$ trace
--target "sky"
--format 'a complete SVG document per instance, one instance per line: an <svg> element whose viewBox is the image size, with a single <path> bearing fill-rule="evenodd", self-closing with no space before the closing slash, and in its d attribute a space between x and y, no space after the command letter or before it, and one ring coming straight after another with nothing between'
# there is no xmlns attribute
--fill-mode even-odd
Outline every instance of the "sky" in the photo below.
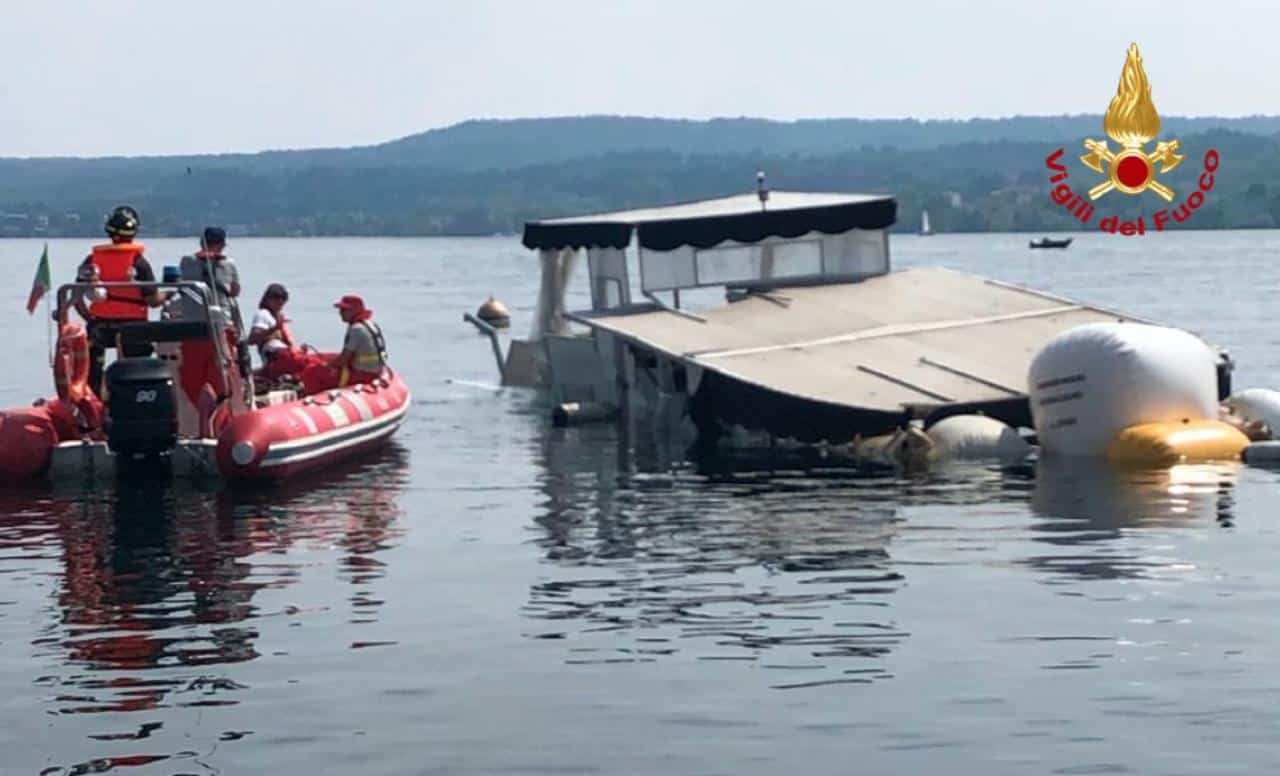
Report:
<svg viewBox="0 0 1280 776"><path fill-rule="evenodd" d="M1138 42L1161 115L1280 115L1280 91L1269 84L1280 64L1272 33L1280 24L1280 3L1215 0L1211 2L1046 2L1042 0L930 1L694 0L363 0L227 0L196 2L185 0L0 0L0 156L142 155L364 145L472 119L604 114L676 117L755 116L787 120L814 117L949 118L1102 113L1114 92L1127 45Z"/></svg>

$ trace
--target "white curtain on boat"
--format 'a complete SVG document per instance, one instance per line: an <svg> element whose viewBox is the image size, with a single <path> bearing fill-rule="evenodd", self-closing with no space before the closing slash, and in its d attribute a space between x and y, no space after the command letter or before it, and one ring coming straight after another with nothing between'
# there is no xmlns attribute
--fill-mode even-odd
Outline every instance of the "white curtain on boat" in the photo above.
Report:
<svg viewBox="0 0 1280 776"><path fill-rule="evenodd" d="M568 327L564 317L566 292L568 284L578 260L578 251L570 246L562 249L540 249L539 254L541 269L540 290L531 339L538 340L545 334L560 335L568 334Z"/></svg>

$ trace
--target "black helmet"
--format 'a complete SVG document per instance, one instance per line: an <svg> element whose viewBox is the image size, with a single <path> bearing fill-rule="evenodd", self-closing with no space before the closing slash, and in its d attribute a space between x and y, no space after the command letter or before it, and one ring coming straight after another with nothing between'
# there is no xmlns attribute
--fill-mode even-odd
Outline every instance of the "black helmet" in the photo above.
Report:
<svg viewBox="0 0 1280 776"><path fill-rule="evenodd" d="M136 236L140 221L137 211L133 208L128 206L119 206L114 209L108 217L105 223L106 234L112 237L129 238Z"/></svg>

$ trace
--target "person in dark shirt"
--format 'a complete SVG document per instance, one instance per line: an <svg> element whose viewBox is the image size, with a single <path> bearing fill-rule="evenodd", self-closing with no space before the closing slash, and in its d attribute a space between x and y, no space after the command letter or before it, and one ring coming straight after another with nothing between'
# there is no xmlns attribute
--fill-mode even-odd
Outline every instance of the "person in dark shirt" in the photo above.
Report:
<svg viewBox="0 0 1280 776"><path fill-rule="evenodd" d="M120 324L134 321L147 321L149 307L160 305L164 300L157 290L106 286L94 294L77 294L74 305L86 322L90 345L90 387L101 397L106 348L116 347ZM105 230L111 242L95 246L77 270L77 280L91 276L103 283L139 282L155 282L154 271L144 255L144 245L135 241L139 224L138 214L132 207L122 206L114 209L106 220ZM120 357L150 356L152 349L149 344L126 343L121 350Z"/></svg>

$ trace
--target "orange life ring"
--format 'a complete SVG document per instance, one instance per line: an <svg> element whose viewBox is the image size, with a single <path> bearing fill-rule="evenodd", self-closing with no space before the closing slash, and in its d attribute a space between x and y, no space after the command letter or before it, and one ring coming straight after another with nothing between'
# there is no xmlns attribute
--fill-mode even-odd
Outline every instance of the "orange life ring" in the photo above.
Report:
<svg viewBox="0 0 1280 776"><path fill-rule="evenodd" d="M73 321L61 324L53 368L55 383L59 399L76 405L90 395L88 380L90 368L90 351L88 337L83 327Z"/></svg>

